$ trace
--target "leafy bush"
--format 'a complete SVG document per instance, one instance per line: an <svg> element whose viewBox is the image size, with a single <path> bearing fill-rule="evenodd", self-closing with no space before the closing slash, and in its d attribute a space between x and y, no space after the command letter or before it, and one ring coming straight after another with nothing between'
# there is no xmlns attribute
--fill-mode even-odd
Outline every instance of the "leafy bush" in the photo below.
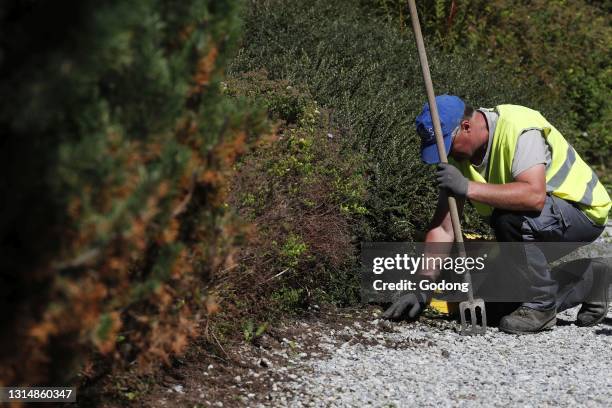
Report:
<svg viewBox="0 0 612 408"><path fill-rule="evenodd" d="M3 271L0 284L0 301L4 316L1 325L0 383L9 385L60 382L72 377L93 350L144 370L183 350L203 312L217 309L213 299L206 296L205 285L212 272L232 258L228 246L233 237L226 211L227 177L237 156L245 149L245 140L258 131L259 114L219 91L219 80L240 28L237 2L195 0L184 2L139 0L130 2L108 1L71 1L58 4L38 1L4 1L0 7L0 36L4 39L0 53L0 128L2 132L0 155L2 169L0 231Z"/></svg>
<svg viewBox="0 0 612 408"><path fill-rule="evenodd" d="M357 302L358 280L355 244L352 238L361 220L366 186L360 168L361 161L358 156L343 156L340 150L345 135L330 122L329 113L320 107L308 92L285 81L269 81L266 71L256 71L229 78L226 84L226 93L238 98L247 98L252 104L266 106L271 123L276 123L271 134L258 141L253 151L243 157L237 165L229 203L251 227L245 236L235 270L222 271L218 281L224 284L217 290L226 299L218 320L230 320L224 335L241 319L248 328L251 319L270 320L282 314L295 313L315 301L325 301L340 304L349 304Z"/></svg>
<svg viewBox="0 0 612 408"><path fill-rule="evenodd" d="M409 240L418 238L418 231L425 230L433 210L437 192L431 176L431 169L421 163L419 155L419 140L414 130L414 120L426 99L412 33L390 25L384 17L377 16L371 7L362 7L358 1L342 0L334 2L317 1L305 2L264 1L255 3L248 12L242 49L229 70L234 73L265 68L272 79L282 79L305 86L319 103L330 110L333 123L346 134L344 149L362 154L366 161L366 174L369 180L367 208L368 230L362 231L361 236L366 239L385 240ZM473 105L489 107L501 103L522 103L541 110L564 129L563 110L551 104L533 106L532 87L517 87L499 79L496 73L485 70L474 55L467 53L449 53L430 48L428 52L436 92L457 94ZM468 230L489 231L487 227L479 221L472 211L468 211Z"/></svg>
<svg viewBox="0 0 612 408"><path fill-rule="evenodd" d="M434 45L448 51L464 49L477 54L493 73L500 80L509 81L520 87L530 84L537 90L533 104L542 105L550 104L561 106L570 126L566 126L566 136L590 163L601 167L601 175L610 177L607 170L612 164L609 152L612 148L612 137L608 129L612 126L612 110L609 101L612 96L612 70L609 62L612 33L609 2L597 2L581 0L553 1L496 0L492 1L474 0L467 2L437 0L428 2L418 2L423 29ZM361 0L364 4L406 30L411 30L406 2L398 0Z"/></svg>

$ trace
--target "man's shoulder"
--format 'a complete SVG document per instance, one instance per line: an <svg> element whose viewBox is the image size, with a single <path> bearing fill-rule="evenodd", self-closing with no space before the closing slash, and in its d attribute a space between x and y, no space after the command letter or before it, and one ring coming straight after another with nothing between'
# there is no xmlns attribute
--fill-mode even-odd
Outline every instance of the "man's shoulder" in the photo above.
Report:
<svg viewBox="0 0 612 408"><path fill-rule="evenodd" d="M537 111L531 108L525 106L513 104L499 104L501 105L497 105L492 109L499 113L504 113L518 111L522 111L537 112Z"/></svg>

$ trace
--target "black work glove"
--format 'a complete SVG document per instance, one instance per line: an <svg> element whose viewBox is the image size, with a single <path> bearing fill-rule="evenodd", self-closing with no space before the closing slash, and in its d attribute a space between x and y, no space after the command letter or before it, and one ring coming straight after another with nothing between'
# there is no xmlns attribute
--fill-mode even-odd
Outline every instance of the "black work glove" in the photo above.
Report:
<svg viewBox="0 0 612 408"><path fill-rule="evenodd" d="M452 193L457 197L465 197L467 194L469 180L454 166L447 163L439 163L437 167L436 176L439 188L443 188L446 189Z"/></svg>
<svg viewBox="0 0 612 408"><path fill-rule="evenodd" d="M417 318L424 310L429 300L429 296L425 293L419 292L409 293L402 296L397 300L383 313L382 317L386 319L395 320L399 320L407 318L412 320Z"/></svg>

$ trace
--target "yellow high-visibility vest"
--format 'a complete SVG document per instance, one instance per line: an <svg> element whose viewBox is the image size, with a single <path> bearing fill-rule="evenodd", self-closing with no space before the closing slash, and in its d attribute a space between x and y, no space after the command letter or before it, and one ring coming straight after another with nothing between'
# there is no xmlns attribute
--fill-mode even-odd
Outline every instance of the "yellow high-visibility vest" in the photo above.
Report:
<svg viewBox="0 0 612 408"><path fill-rule="evenodd" d="M577 203L578 207L592 220L599 225L605 224L612 204L608 193L592 169L586 164L558 130L545 119L539 112L525 107L514 105L499 105L493 110L499 114L489 155L487 169L484 178L467 159L461 162L451 161L469 180L485 183L502 184L509 183L514 181L511 170L517 142L520 135L529 130L536 129L541 131L551 151L551 162L546 171L547 191L565 200ZM471 201L480 214L486 217L491 215L493 208L487 204Z"/></svg>

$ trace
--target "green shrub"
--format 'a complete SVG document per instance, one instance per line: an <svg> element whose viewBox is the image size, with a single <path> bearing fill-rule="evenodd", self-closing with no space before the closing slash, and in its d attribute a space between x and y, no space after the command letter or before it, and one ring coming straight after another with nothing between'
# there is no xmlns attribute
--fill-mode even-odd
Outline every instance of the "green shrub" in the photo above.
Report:
<svg viewBox="0 0 612 408"><path fill-rule="evenodd" d="M367 209L368 228L359 234L363 239L384 240L409 240L418 238L418 232L426 229L435 205L437 193L432 177L432 169L422 164L419 155L419 140L414 130L414 120L426 99L412 33L392 26L385 17L377 16L370 6L361 6L359 1L342 0L337 2L315 1L273 1L257 2L247 11L243 47L229 69L233 73L265 68L272 79L281 79L305 86L321 106L330 110L333 123L342 131L347 152L362 154L366 161L366 174L369 179ZM518 87L499 79L498 73L485 70L474 54L441 52L431 46L428 50L433 79L437 94L450 93L458 95L473 105L489 107L501 103L525 104L541 110L564 130L563 110L551 104L535 105L531 86ZM489 228L467 210L467 230L487 232Z"/></svg>
<svg viewBox="0 0 612 408"><path fill-rule="evenodd" d="M0 302L4 315L1 325L0 381L3 385L56 383L73 379L83 360L96 354L114 357L123 365L146 369L181 352L193 334L205 306L214 312L215 303L206 297L205 286L213 270L224 265L232 238L226 210L227 177L237 156L245 149L244 141L259 131L260 114L220 92L219 81L239 35L238 2L195 0L182 2L142 0L128 2L87 0L62 2L6 1L0 5L0 37L5 38L0 53L0 128L2 132L0 162L2 168L0 234L3 271L0 286ZM116 340L121 339L122 349L114 349Z"/></svg>
<svg viewBox="0 0 612 408"><path fill-rule="evenodd" d="M499 70L497 77L523 88L529 83L536 91L531 105L559 105L567 122L565 135L591 165L600 167L600 175L609 178L609 169L612 163L609 152L612 148L612 138L609 129L612 124L612 110L609 101L612 96L612 70L609 63L612 32L609 2L597 2L581 0L532 1L516 0L474 0L467 2L437 0L418 2L422 26L429 40L436 46L448 51L462 49L476 53L495 75ZM363 4L407 31L411 30L406 1L396 0L362 0Z"/></svg>
<svg viewBox="0 0 612 408"><path fill-rule="evenodd" d="M356 253L352 239L362 220L366 189L359 155L342 155L341 148L343 135L330 120L329 112L321 108L307 91L287 81L268 79L266 71L246 72L227 79L225 92L237 98L245 98L253 104L266 107L270 119L274 124L272 133L258 141L252 152L243 157L237 165L229 203L252 227L244 241L237 268L219 279L230 284L219 291L234 294L225 302L233 305L225 308L235 312L220 315L220 320L238 321L236 315L270 321L282 314L299 312L312 302L325 301L338 304L351 304L357 302L358 276Z"/></svg>
<svg viewBox="0 0 612 408"><path fill-rule="evenodd" d="M302 310L307 306L308 302L306 298L306 291L301 288L282 287L270 294L271 305L275 310L276 313L281 313L285 315L291 315L296 313L297 311Z"/></svg>

